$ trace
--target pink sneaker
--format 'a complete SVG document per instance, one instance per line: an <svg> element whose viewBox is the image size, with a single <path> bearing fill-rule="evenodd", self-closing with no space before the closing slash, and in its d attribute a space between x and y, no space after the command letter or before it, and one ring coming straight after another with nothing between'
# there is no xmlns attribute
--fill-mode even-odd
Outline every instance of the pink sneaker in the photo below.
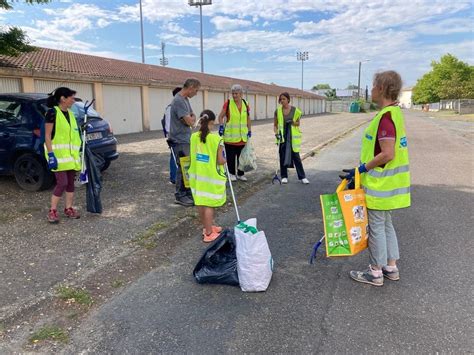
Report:
<svg viewBox="0 0 474 355"><path fill-rule="evenodd" d="M218 226L214 226L213 224L212 228L212 232L221 233L222 231L222 227ZM205 233L205 228L203 228L203 236Z"/></svg>
<svg viewBox="0 0 474 355"><path fill-rule="evenodd" d="M64 210L64 214L69 218L76 219L80 218L80 214L74 208L70 207L71 208L65 208Z"/></svg>
<svg viewBox="0 0 474 355"><path fill-rule="evenodd" d="M48 213L47 218L48 222L52 224L56 224L59 223L59 219L58 215L57 210L50 209Z"/></svg>
<svg viewBox="0 0 474 355"><path fill-rule="evenodd" d="M208 243L213 241L219 237L219 233L214 231L210 233L212 234L206 234L204 231L203 236L203 242Z"/></svg>

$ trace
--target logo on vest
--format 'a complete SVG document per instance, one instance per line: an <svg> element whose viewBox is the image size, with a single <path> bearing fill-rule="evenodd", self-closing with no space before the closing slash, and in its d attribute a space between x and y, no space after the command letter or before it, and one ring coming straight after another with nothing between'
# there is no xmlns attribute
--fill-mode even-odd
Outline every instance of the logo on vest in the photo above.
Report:
<svg viewBox="0 0 474 355"><path fill-rule="evenodd" d="M209 155L202 154L198 153L196 158L197 160L197 161L201 162L208 163L210 159Z"/></svg>
<svg viewBox="0 0 474 355"><path fill-rule="evenodd" d="M407 138L405 137L401 137L400 141L400 145L401 147L406 148L407 146Z"/></svg>

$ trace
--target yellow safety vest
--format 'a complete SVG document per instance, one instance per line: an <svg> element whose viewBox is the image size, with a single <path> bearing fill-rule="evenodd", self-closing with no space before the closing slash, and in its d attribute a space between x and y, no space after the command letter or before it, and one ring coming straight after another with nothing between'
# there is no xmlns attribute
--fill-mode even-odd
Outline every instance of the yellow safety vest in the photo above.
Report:
<svg viewBox="0 0 474 355"><path fill-rule="evenodd" d="M218 207L223 205L226 200L226 177L223 165L217 165L217 159L218 147L222 140L217 134L209 133L206 138L206 143L203 143L200 138L200 132L196 132L191 135L190 146L190 153L189 182L195 205L213 207Z"/></svg>
<svg viewBox="0 0 474 355"><path fill-rule="evenodd" d="M230 98L229 103L229 109L228 111L230 116L228 121L225 127L224 136L224 142L229 143L237 143L242 141L247 142L248 127L247 124L249 118L247 112L247 108L246 104L244 100L242 100L242 107L240 112L234 100Z"/></svg>
<svg viewBox="0 0 474 355"><path fill-rule="evenodd" d="M56 115L55 126L55 134L52 140L52 149L58 162L58 166L57 169L52 169L53 172L66 171L71 170L80 171L81 169L80 151L81 145L81 138L75 117L72 111L68 109L69 115L69 123L59 107L55 106ZM48 152L45 144L45 156L48 161Z"/></svg>
<svg viewBox="0 0 474 355"><path fill-rule="evenodd" d="M294 153L300 152L301 146L302 136L301 131L299 126L291 125L292 149ZM278 131L280 132L282 139L279 143L284 143L284 123L283 110L281 104L277 109ZM293 123L300 119L302 114L301 110L295 107L295 112L293 118Z"/></svg>
<svg viewBox="0 0 474 355"><path fill-rule="evenodd" d="M394 123L396 131L395 154L394 158L383 167L376 167L361 175L361 183L366 195L367 208L377 210L390 210L409 207L411 203L410 188L410 180L409 161L404 121L403 115L399 106L387 106L380 111L371 122L365 131L363 137L360 158L361 163L366 163L370 161L374 158L374 150L379 124L384 113L390 111L392 120Z"/></svg>

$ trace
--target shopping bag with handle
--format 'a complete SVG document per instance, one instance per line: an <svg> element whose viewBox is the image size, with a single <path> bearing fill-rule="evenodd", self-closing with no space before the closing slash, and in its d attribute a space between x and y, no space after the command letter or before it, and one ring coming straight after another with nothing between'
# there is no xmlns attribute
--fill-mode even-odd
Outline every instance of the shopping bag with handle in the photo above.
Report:
<svg viewBox="0 0 474 355"><path fill-rule="evenodd" d="M360 175L357 169L355 171L355 188L352 190L346 190L348 180L344 179L337 188L336 193L321 195L320 197L323 216L325 237L326 255L330 257L354 255L364 250L368 247L368 219L364 192L360 185Z"/></svg>
<svg viewBox="0 0 474 355"><path fill-rule="evenodd" d="M189 181L189 174L190 160L190 156L184 156L179 158L180 162L181 171L182 173L184 186L187 188L190 188Z"/></svg>

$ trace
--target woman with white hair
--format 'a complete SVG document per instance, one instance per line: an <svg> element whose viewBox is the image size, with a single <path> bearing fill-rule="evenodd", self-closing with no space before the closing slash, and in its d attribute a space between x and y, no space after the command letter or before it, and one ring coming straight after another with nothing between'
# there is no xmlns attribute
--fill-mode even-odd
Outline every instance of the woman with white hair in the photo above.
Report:
<svg viewBox="0 0 474 355"><path fill-rule="evenodd" d="M231 87L232 98L226 101L218 117L220 125L218 134L224 137L224 141L230 178L231 181L235 181L238 179L242 181L248 181L244 175L244 171L239 170L235 167L239 165L239 158L242 150L246 144L247 140L251 137L251 130L250 109L248 104L242 97L243 90L241 85L235 84ZM224 117L227 118L224 124Z"/></svg>

